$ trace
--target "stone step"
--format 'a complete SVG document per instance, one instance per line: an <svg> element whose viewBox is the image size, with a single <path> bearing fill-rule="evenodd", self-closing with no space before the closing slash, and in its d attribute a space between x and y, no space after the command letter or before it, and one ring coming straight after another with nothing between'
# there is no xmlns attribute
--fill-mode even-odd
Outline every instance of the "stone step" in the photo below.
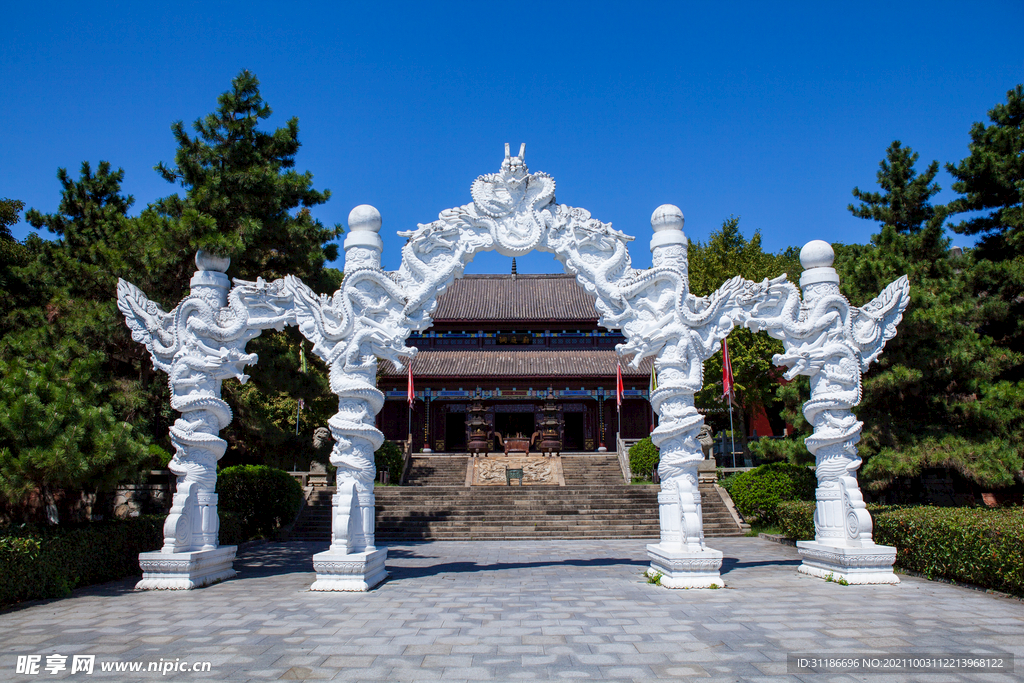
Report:
<svg viewBox="0 0 1024 683"><path fill-rule="evenodd" d="M566 486L465 487L468 456L413 458L413 478L420 477L420 486L376 486L376 532L381 541L444 539L448 540L596 538L656 538L660 535L657 498L659 485L624 485L615 455L562 457L561 461ZM291 537L296 539L322 541L330 540L332 487L311 494ZM706 537L738 536L743 534L712 485L701 485L704 531Z"/></svg>

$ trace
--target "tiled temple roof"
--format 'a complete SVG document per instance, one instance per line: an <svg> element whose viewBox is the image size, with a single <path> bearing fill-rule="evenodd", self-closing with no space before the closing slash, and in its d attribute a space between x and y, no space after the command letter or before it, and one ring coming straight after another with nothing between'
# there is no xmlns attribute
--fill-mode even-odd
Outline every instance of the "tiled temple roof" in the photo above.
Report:
<svg viewBox="0 0 1024 683"><path fill-rule="evenodd" d="M577 378L603 376L615 378L617 353L610 350L516 350L420 351L413 361L412 368L414 377L436 377L441 378L464 377L570 377ZM650 377L652 358L645 358L638 369L634 369L623 359L622 366L623 378ZM396 371L390 363L381 362L379 366L380 374L385 377L405 377L406 370Z"/></svg>
<svg viewBox="0 0 1024 683"><path fill-rule="evenodd" d="M468 321L585 321L596 323L598 316L594 304L594 297L588 294L577 282L573 275L468 275L454 282L438 300L438 306L433 316L435 324L445 322Z"/></svg>

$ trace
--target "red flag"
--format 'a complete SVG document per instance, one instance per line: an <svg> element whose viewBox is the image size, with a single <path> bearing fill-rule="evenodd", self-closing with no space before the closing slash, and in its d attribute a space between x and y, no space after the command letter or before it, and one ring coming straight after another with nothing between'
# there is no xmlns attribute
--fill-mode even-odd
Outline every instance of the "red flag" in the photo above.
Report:
<svg viewBox="0 0 1024 683"><path fill-rule="evenodd" d="M407 398L410 408L411 408L414 402L415 398L415 394L413 377L411 365L411 359L408 364Z"/></svg>
<svg viewBox="0 0 1024 683"><path fill-rule="evenodd" d="M733 391L734 381L728 349L727 340L723 340L723 395L729 396L731 401Z"/></svg>
<svg viewBox="0 0 1024 683"><path fill-rule="evenodd" d="M621 407L624 390L621 368L621 363L617 362L616 392L617 407Z"/></svg>

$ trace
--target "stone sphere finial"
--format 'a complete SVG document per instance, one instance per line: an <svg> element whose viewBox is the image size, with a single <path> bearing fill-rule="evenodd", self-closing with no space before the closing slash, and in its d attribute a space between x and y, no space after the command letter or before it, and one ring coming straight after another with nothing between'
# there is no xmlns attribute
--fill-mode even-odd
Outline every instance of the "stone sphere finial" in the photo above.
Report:
<svg viewBox="0 0 1024 683"><path fill-rule="evenodd" d="M370 205L365 204L355 207L350 213L348 219L349 232L369 232L376 233L380 230L382 223L381 215L377 209Z"/></svg>
<svg viewBox="0 0 1024 683"><path fill-rule="evenodd" d="M684 225L684 216L681 210L677 206L669 204L665 204L658 207L653 213L651 219L651 224L655 233L671 230L682 230Z"/></svg>
<svg viewBox="0 0 1024 683"><path fill-rule="evenodd" d="M224 273L230 265L230 257L224 257L213 254L200 249L196 252L195 261L196 266L199 271L210 271Z"/></svg>
<svg viewBox="0 0 1024 683"><path fill-rule="evenodd" d="M800 256L800 263L804 269L831 267L834 261L834 251L832 247L828 242L821 240L814 240L809 242L801 249Z"/></svg>

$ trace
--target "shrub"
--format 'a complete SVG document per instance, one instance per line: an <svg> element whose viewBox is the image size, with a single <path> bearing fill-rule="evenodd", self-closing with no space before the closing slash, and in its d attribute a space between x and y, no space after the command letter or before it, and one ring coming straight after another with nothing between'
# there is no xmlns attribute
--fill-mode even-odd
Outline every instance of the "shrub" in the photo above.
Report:
<svg viewBox="0 0 1024 683"><path fill-rule="evenodd" d="M238 516L242 540L271 536L280 526L292 522L301 507L303 500L302 486L285 471L261 465L239 465L223 469L218 476L219 508Z"/></svg>
<svg viewBox="0 0 1024 683"><path fill-rule="evenodd" d="M242 533L242 527L238 514L218 509L219 525L219 532L218 536L220 545L236 545L245 540Z"/></svg>
<svg viewBox="0 0 1024 683"><path fill-rule="evenodd" d="M1024 596L1024 558L1021 553L1024 542L1024 509L1018 507L997 509L973 508L901 507L868 505L873 518L875 543L897 547L896 567L921 573L930 578L944 578ZM788 537L797 540L814 539L813 503L789 502L778 504L778 515L781 527Z"/></svg>
<svg viewBox="0 0 1024 683"><path fill-rule="evenodd" d="M1021 550L1024 546L1024 509L1019 507L998 509L972 508L941 508L922 506L902 508L874 508L874 540L878 543L897 547L897 567L921 573L930 578L939 577L978 585L1018 595L1024 595L1024 558Z"/></svg>
<svg viewBox="0 0 1024 683"><path fill-rule="evenodd" d="M132 519L93 523L71 527L42 527L27 525L7 527L0 534L0 575L18 579L0 582L0 605L26 600L63 597L76 587L95 584L141 574L137 554L158 549L162 543L162 516L147 516Z"/></svg>
<svg viewBox="0 0 1024 683"><path fill-rule="evenodd" d="M659 450L653 443L649 437L646 437L630 447L628 454L629 458L629 464L632 476L648 480L651 476L653 468L658 465L660 458Z"/></svg>
<svg viewBox="0 0 1024 683"><path fill-rule="evenodd" d="M813 540L815 536L815 528L813 518L815 507L815 502L797 501L783 501L778 504L776 510L776 517L779 525L784 535L793 540Z"/></svg>
<svg viewBox="0 0 1024 683"><path fill-rule="evenodd" d="M769 463L729 478L724 484L740 513L749 521L754 517L762 524L772 524L777 522L776 508L781 501L800 500L813 500L816 481L813 471L805 467L783 463Z"/></svg>
<svg viewBox="0 0 1024 683"><path fill-rule="evenodd" d="M401 448L393 442L386 440L374 454L375 464L378 473L386 470L389 474L389 481L394 484L398 484L401 478L404 465L404 454Z"/></svg>

